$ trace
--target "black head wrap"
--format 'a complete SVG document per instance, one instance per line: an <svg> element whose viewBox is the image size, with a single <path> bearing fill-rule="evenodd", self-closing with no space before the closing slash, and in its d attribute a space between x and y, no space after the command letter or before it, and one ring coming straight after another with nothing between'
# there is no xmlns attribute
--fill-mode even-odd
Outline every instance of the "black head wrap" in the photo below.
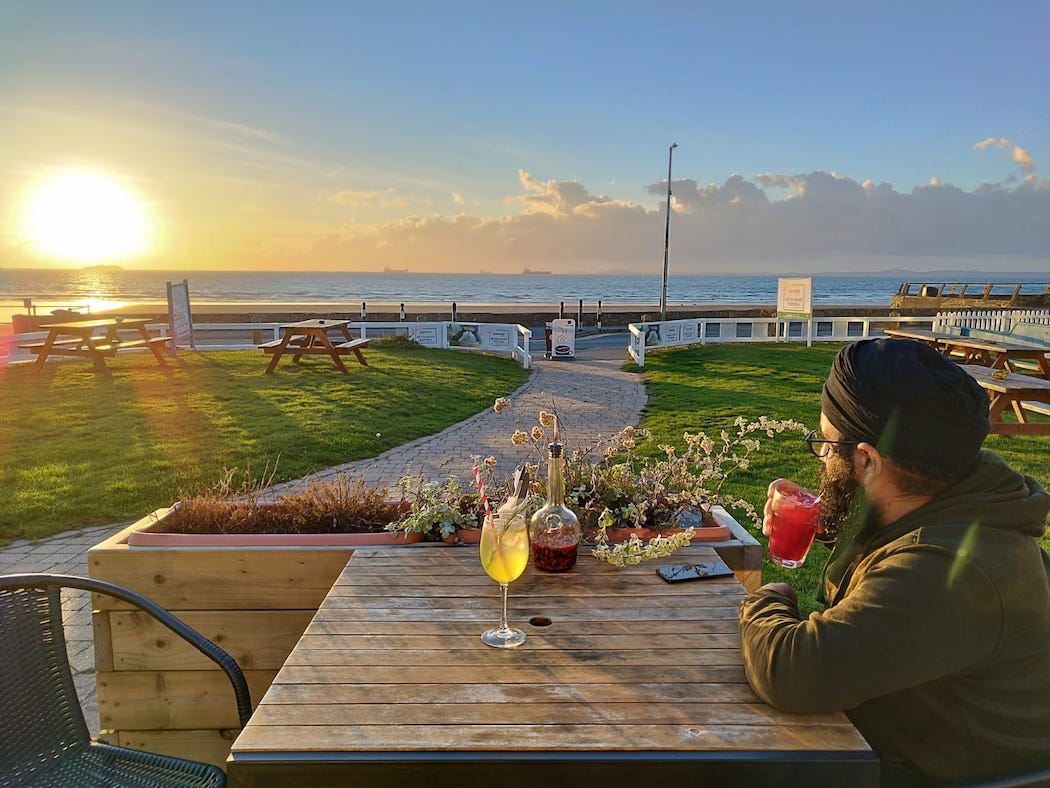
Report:
<svg viewBox="0 0 1050 788"><path fill-rule="evenodd" d="M878 339L855 342L838 353L823 389L822 410L829 421L849 439L872 443L885 457L927 465L953 477L962 475L974 465L984 439L990 430L987 394L965 370L924 343L906 339Z"/></svg>

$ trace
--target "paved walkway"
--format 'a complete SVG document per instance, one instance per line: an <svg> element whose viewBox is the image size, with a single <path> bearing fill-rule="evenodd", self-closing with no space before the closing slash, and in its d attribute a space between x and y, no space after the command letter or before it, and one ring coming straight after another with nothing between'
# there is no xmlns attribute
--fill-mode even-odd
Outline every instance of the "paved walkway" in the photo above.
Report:
<svg viewBox="0 0 1050 788"><path fill-rule="evenodd" d="M496 456L501 470L507 472L524 459L523 449L509 443L515 429L531 430L541 409L557 408L564 431L562 439L568 449L587 448L638 421L647 396L638 376L619 370L626 357L626 334L578 337L576 359L553 361L534 357L534 371L527 382L511 397L513 407L497 415L491 408L438 434L391 449L380 456L330 468L314 476L329 476L338 473L364 476L369 484L392 484L408 473L440 480L451 474L470 479L473 455ZM36 543L21 541L0 550L0 574L43 572L87 575L86 549L128 525L124 523L67 532ZM95 689L90 599L86 592L69 591L64 598L67 646L90 730L96 735L99 728Z"/></svg>

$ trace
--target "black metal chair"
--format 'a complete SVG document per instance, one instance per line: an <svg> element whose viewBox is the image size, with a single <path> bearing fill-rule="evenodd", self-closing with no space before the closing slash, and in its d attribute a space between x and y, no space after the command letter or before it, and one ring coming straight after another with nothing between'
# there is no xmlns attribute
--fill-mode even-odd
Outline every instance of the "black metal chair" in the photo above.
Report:
<svg viewBox="0 0 1050 788"><path fill-rule="evenodd" d="M252 713L248 688L239 666L230 655L145 596L113 584L76 576L45 574L0 575L0 702L3 716L0 725L0 786L214 786L225 786L225 773L216 766L92 742L76 692L67 656L60 595L63 588L81 589L121 599L152 616L218 664L232 682L242 728Z"/></svg>

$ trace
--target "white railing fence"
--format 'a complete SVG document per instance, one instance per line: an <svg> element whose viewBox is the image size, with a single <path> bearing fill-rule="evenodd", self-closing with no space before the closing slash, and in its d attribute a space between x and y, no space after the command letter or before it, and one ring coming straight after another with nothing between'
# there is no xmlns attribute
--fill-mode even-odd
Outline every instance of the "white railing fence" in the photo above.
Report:
<svg viewBox="0 0 1050 788"><path fill-rule="evenodd" d="M820 317L809 320L770 317L754 318L720 318L658 321L628 325L629 341L628 350L632 358L639 366L644 366L645 351L668 347L725 342L780 342L804 341L810 344L815 341L833 341L846 342L881 335L884 329L906 325L929 328L935 318L929 317L866 316L862 317Z"/></svg>
<svg viewBox="0 0 1050 788"><path fill-rule="evenodd" d="M946 332L953 328L966 328L1009 333L1017 323L1029 323L1041 325L1050 325L1050 309L1032 309L1030 310L973 310L938 312L934 321L933 330L939 332Z"/></svg>
<svg viewBox="0 0 1050 788"><path fill-rule="evenodd" d="M350 323L351 332L363 338L374 338L385 335L407 336L424 347L509 354L525 368L531 367L532 356L530 350L532 331L518 324L447 322L392 322L363 321ZM264 323L231 322L227 323L194 323L193 331L196 348L200 350L220 350L252 348L281 337L280 322ZM18 348L19 344L47 339L47 331L0 336L0 361L6 363L33 359L30 351ZM155 323L147 327L155 335L167 335L168 323Z"/></svg>

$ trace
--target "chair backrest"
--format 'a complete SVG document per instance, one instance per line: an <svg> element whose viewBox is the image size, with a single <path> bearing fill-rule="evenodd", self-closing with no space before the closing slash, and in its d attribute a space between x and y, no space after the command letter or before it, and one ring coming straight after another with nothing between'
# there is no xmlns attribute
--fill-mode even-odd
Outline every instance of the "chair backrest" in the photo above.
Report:
<svg viewBox="0 0 1050 788"><path fill-rule="evenodd" d="M0 761L5 771L41 759L46 759L89 746L89 734L71 675L62 624L61 590L55 586L47 589L0 589L0 702L3 710L0 725Z"/></svg>

